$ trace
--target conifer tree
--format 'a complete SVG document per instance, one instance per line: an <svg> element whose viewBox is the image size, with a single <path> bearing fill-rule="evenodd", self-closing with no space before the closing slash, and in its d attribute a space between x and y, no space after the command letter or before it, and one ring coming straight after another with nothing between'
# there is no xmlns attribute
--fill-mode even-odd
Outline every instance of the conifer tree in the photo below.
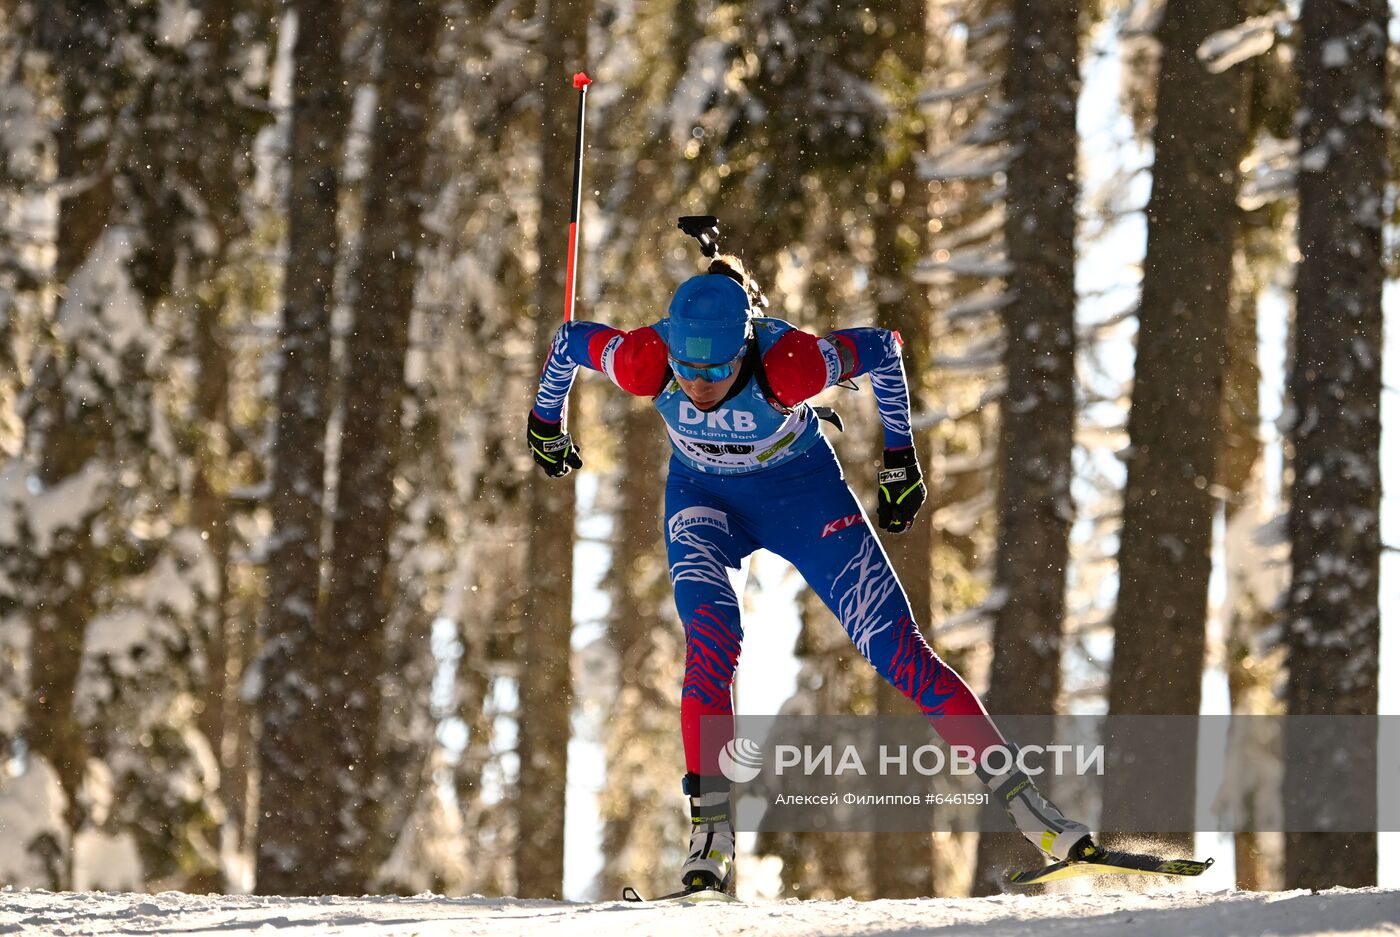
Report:
<svg viewBox="0 0 1400 937"><path fill-rule="evenodd" d="M1110 715L1193 715L1199 712L1213 523L1217 505L1211 489L1219 443L1225 336L1237 218L1235 203L1246 136L1243 77L1237 69L1211 74L1197 55L1204 39L1241 21L1239 4L1169 0L1158 32L1162 58L1156 85L1153 178L1137 342L1119 564L1120 587L1113 619L1115 639L1109 691ZM1196 742L1184 734L1130 762L1110 752L1103 829L1111 831L1134 822L1150 804L1176 817L1192 816ZM1190 848L1181 835L1178 848Z"/></svg>
<svg viewBox="0 0 1400 937"><path fill-rule="evenodd" d="M270 454L270 510L274 531L268 557L268 592L258 673L261 722L257 889L268 894L317 893L332 867L326 840L314 820L324 796L321 758L340 729L320 704L317 691L324 683L323 655L318 651L326 431L329 408L331 302L339 243L337 212L343 141L348 109L341 60L345 29L341 2L306 2L293 6L296 15L286 270L280 338L275 429Z"/></svg>
<svg viewBox="0 0 1400 937"><path fill-rule="evenodd" d="M1295 415L1288 432L1293 449L1293 475L1288 523L1292 572L1285 609L1288 656L1287 702L1290 715L1372 715L1377 712L1379 652L1380 432L1384 202L1391 177L1384 128L1391 87L1386 78L1388 8L1379 0L1342 4L1305 0L1300 21L1299 203L1296 331L1288 386ZM1360 745L1338 760L1335 739L1323 732L1291 732L1285 756L1285 830L1305 830L1331 812L1315 793L1345 790L1349 799L1373 811L1377 802L1375 749ZM1285 850L1285 888L1374 885L1378 849L1374 832L1330 834L1288 832ZM1314 796L1289 797L1289 787L1306 777Z"/></svg>
<svg viewBox="0 0 1400 937"><path fill-rule="evenodd" d="M1066 575L1073 508L1070 489L1075 421L1075 237L1078 191L1077 130L1079 3L1022 1L1013 3L1004 87L1008 107L1007 140L1011 154L1007 170L1006 225L1008 303L1003 310L1005 388L1000 407L998 521L992 673L985 702L991 714L1052 717L1058 704ZM988 834L979 845L976 893L991 894L999 890L999 870L1028 849Z"/></svg>
<svg viewBox="0 0 1400 937"><path fill-rule="evenodd" d="M563 479L533 479L527 493L526 588L522 605L517 809L519 832L514 859L519 897L562 897L564 806L573 693L571 668L573 532L575 512L574 475ZM543 361L563 316L566 234L571 192L574 135L565 129L574 123L575 96L567 79L586 65L592 2L584 1L567 4L550 3L544 25L547 36L541 81L545 84L539 112L540 219L535 245L539 266L528 309L534 325L534 361Z"/></svg>
<svg viewBox="0 0 1400 937"><path fill-rule="evenodd" d="M407 392L405 362L424 234L420 219L426 208L426 170L432 79L441 14L436 0L405 0L384 5L381 32L383 59L371 129L355 295L346 347L337 496L321 652L325 659L321 706L340 731L327 735L328 750L321 755L329 782L319 803L316 825L331 843L331 866L322 872L334 892L365 891L383 850L379 843L381 785L388 784L380 755L381 683L386 674L386 626L396 599L390 555L396 519L394 488L403 445L402 423Z"/></svg>

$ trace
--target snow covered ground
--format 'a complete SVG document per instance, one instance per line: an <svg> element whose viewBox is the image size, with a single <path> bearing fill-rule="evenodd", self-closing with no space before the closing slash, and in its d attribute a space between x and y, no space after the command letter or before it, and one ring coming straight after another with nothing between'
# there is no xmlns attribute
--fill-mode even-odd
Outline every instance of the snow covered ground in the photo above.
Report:
<svg viewBox="0 0 1400 937"><path fill-rule="evenodd" d="M594 932L616 937L663 934L667 937L714 937L718 934L783 935L839 934L962 937L1241 937L1248 935L1400 935L1400 890L1378 889L1267 893L1164 891L899 901L795 901L685 907L637 906L621 902L581 903L425 896L406 898L323 898L287 899L250 896L198 896L182 894L57 893L6 889L0 892L0 934L39 935L268 935L341 934L368 937L372 935L566 935Z"/></svg>

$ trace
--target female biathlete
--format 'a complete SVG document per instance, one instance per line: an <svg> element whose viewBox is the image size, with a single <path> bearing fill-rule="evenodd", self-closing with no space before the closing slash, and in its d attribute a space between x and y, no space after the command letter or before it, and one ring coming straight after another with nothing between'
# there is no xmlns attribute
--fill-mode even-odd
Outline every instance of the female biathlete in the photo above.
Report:
<svg viewBox="0 0 1400 937"><path fill-rule="evenodd" d="M564 423L565 402L579 365L602 372L627 393L652 398L673 444L664 508L670 578L687 643L681 719L687 771L683 785L692 808L691 848L681 876L685 888L726 888L733 870L734 834L729 813L729 781L718 771L719 746L699 740L702 717L733 714L731 690L742 639L739 602L727 572L760 547L789 560L840 621L857 648L882 676L914 702L950 744L968 746L978 756L991 745L1007 745L964 680L935 654L917 628L910 603L819 425L819 415L806 401L836 383L869 374L884 431L884 471L879 473L878 522L884 531L904 532L926 497L911 435L909 401L898 333L878 328L844 328L819 338L775 318L756 316L751 297L759 295L737 258L723 255L677 289L665 319L629 333L594 322L566 321L554 338L527 427L533 458L551 478L583 465ZM1097 850L1085 825L1066 818L1015 765L994 775L984 765L978 773L1031 843L1057 859L1086 859Z"/></svg>

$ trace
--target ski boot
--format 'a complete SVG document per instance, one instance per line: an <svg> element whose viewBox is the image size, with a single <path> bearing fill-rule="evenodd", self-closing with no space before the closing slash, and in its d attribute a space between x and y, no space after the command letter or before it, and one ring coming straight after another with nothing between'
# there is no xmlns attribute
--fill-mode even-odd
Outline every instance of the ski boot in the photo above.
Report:
<svg viewBox="0 0 1400 937"><path fill-rule="evenodd" d="M977 774L990 791L995 802L1006 810L1017 830L1034 846L1058 861L1078 862L1091 860L1103 852L1095 843L1088 827L1077 821L1066 818L1060 810L1040 792L1028 775L1017 767L1017 750L1011 746L1012 757L1009 770L994 775L983 766L977 767Z"/></svg>
<svg viewBox="0 0 1400 937"><path fill-rule="evenodd" d="M730 781L722 776L702 776L694 773L685 775L683 789L689 798L692 824L689 855L682 869L682 885L687 890L725 890L732 879L735 849L735 838L730 813Z"/></svg>

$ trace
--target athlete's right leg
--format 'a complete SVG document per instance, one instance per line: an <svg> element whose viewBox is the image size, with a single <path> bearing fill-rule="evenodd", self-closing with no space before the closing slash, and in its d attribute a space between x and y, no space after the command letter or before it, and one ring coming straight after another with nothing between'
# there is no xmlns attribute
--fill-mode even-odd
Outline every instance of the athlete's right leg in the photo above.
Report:
<svg viewBox="0 0 1400 937"><path fill-rule="evenodd" d="M682 732L688 773L718 775L717 757L724 740L717 741L707 733L707 747L702 752L700 736L701 720L707 716L733 716L732 687L743 637L739 602L730 574L755 547L723 503L677 468L674 462L666 491L665 524L669 569L677 611L685 631L686 653L681 709Z"/></svg>
<svg viewBox="0 0 1400 937"><path fill-rule="evenodd" d="M704 490L703 482L692 478L673 461L666 491L666 532L669 568L675 601L685 631L686 655L680 714L687 772L684 787L690 802L692 826L689 852L680 877L685 887L725 887L732 874L735 836L729 814L730 785L717 766L719 752L733 736L732 686L742 641L739 600L729 575L754 548L722 501Z"/></svg>

